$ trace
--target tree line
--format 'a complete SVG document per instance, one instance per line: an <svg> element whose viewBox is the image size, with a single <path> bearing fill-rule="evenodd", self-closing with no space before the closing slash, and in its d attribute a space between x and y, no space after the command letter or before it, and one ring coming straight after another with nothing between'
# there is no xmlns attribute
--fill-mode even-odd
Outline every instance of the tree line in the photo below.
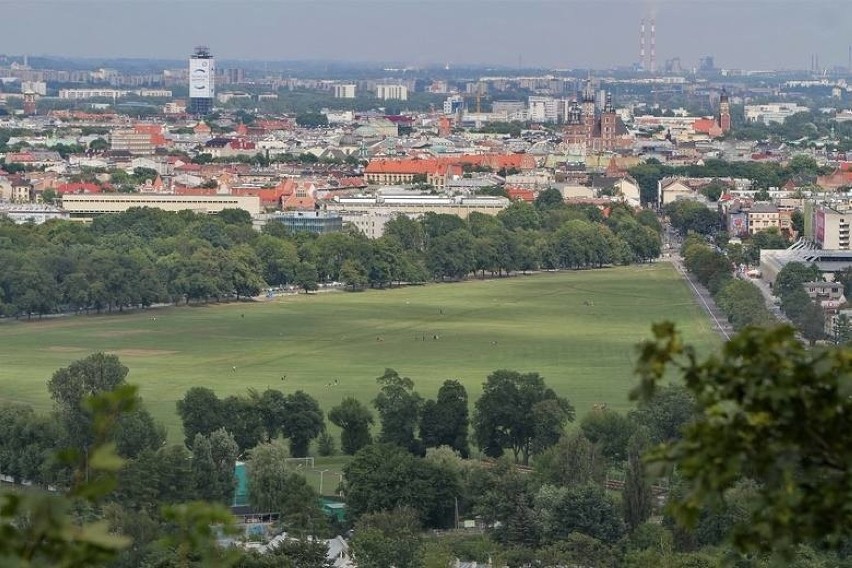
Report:
<svg viewBox="0 0 852 568"><path fill-rule="evenodd" d="M763 294L752 282L734 277L734 268L728 256L707 243L707 241L695 235L690 235L683 243L680 251L686 268L712 295L716 304L725 314L734 329L738 331L750 326L768 326L779 323L767 308Z"/></svg>
<svg viewBox="0 0 852 568"><path fill-rule="evenodd" d="M495 217L474 213L467 219L432 212L415 221L401 215L387 224L385 236L372 240L353 230L319 236L302 233L290 235L280 223L270 222L260 234L252 228L250 216L241 210L228 210L216 215L200 215L189 212L172 213L146 208L97 217L90 226L57 220L40 225L18 225L0 220L0 316L28 317L61 312L107 312L162 303L211 302L255 296L268 287L294 286L310 292L323 282L343 282L351 290L388 287L394 284L465 279L471 275L504 275L543 268L566 269L590 268L647 261L660 255L659 223L653 213L615 205L607 218L596 206L565 206L558 191L543 192L536 204L514 203Z"/></svg>
<svg viewBox="0 0 852 568"><path fill-rule="evenodd" d="M817 176L826 172L817 165L814 159L808 156L796 156L785 166L777 162L765 162L753 161L731 162L719 159L707 159L701 164L694 164L683 166L671 166L663 164L655 159L650 159L629 169L628 173L639 183L641 203L654 205L657 201L658 182L665 177L678 176L705 178L723 178L728 177L752 180L754 189L763 190L782 187L790 179L798 184L803 185L815 182Z"/></svg>
<svg viewBox="0 0 852 568"><path fill-rule="evenodd" d="M823 282L823 275L815 264L807 265L800 262L789 262L778 273L773 288L773 292L780 300L781 310L799 331L805 339L812 343L825 337L826 314L819 303L811 298L805 289L804 284L810 282Z"/></svg>
<svg viewBox="0 0 852 568"><path fill-rule="evenodd" d="M779 323L767 308L763 294L753 283L733 276L732 257L737 258L740 251L729 246L726 253L721 252L699 237L692 235L684 241L681 250L685 266L710 292L719 308L725 313L735 330L741 330L749 326L767 326ZM826 337L826 314L820 305L808 295L803 285L808 282L823 282L823 277L817 266L797 262L789 262L778 272L772 292L779 298L781 310L805 340L813 343ZM749 246L760 246L763 240L756 238Z"/></svg>
<svg viewBox="0 0 852 568"><path fill-rule="evenodd" d="M574 409L567 400L556 395L539 374L505 370L494 371L483 384L483 393L474 405L474 415L470 418L468 393L458 380L448 379L442 384L434 400L424 399L415 389L414 381L391 368L376 379L378 391L371 404L378 419L378 433L374 438L372 430L377 419L369 407L354 397L347 397L328 411L328 420L341 429L340 444L344 454L352 455L373 442L392 444L421 457L430 448L447 447L466 459L471 455L470 442L471 436L485 457L497 458L509 453L517 463L528 465L532 457L556 443L568 422L574 420ZM204 387L192 387L176 405L188 447L198 435L206 436L223 429L233 436L241 453L260 444L278 439L287 440L291 457L306 457L315 439L322 453L333 452L334 443L320 440L326 429L326 416L315 399L301 390L286 394L274 389L221 399L211 390Z"/></svg>

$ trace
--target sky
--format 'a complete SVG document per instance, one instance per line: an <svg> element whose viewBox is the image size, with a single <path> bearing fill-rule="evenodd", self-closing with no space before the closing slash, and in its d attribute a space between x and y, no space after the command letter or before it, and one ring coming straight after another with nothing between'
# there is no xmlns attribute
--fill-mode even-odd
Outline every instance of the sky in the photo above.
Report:
<svg viewBox="0 0 852 568"><path fill-rule="evenodd" d="M113 57L182 59L198 44L208 45L217 58L277 61L316 60L399 62L409 66L483 64L551 68L601 68L630 65L638 60L639 22L643 17L656 19L658 67L668 58L679 57L684 68L692 68L703 55L714 55L717 67L755 69L809 69L812 54L818 54L823 67L848 65L848 48L852 41L852 0L310 0L0 0L0 53L104 58Z"/></svg>

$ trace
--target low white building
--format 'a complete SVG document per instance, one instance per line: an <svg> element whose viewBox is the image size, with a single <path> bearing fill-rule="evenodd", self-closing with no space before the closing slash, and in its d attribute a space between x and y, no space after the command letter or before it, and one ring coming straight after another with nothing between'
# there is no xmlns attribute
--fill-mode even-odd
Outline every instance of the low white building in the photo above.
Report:
<svg viewBox="0 0 852 568"><path fill-rule="evenodd" d="M508 206L509 200L502 197L453 197L437 195L382 195L372 196L337 197L326 205L328 211L355 213L360 212L374 214L418 216L430 211L435 213L456 215L462 218L467 218L470 213L475 212L491 215L495 215Z"/></svg>
<svg viewBox="0 0 852 568"><path fill-rule="evenodd" d="M30 203L22 204L0 203L0 217L4 217L8 218L17 224L23 224L28 223L41 224L49 220L58 219L69 219L68 213L56 207L50 205Z"/></svg>
<svg viewBox="0 0 852 568"><path fill-rule="evenodd" d="M101 214L124 212L133 207L150 207L174 212L188 210L200 213L218 213L225 209L241 209L246 211L253 217L260 215L260 198L256 196L241 196L223 195L201 196L150 194L65 194L62 199L62 208L74 219L87 220Z"/></svg>
<svg viewBox="0 0 852 568"><path fill-rule="evenodd" d="M340 210L336 212L341 215L344 224L349 224L371 239L377 239L384 235L385 225L400 214L381 211L374 211L360 210L354 211Z"/></svg>
<svg viewBox="0 0 852 568"><path fill-rule="evenodd" d="M800 106L795 103L783 102L758 105L745 105L744 110L745 119L749 122L762 122L767 125L774 123L783 123L785 119L798 113L810 111L808 107Z"/></svg>

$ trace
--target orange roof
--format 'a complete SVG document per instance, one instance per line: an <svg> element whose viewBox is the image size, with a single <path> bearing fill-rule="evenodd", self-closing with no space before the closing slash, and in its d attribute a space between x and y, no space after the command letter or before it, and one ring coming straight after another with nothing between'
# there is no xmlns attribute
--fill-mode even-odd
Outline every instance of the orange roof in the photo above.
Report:
<svg viewBox="0 0 852 568"><path fill-rule="evenodd" d="M68 183L60 185L56 188L57 193L63 194L70 193L78 194L87 193L102 193L102 187L93 183L77 182L75 183Z"/></svg>
<svg viewBox="0 0 852 568"><path fill-rule="evenodd" d="M817 181L817 185L826 188L837 188L845 186L852 186L852 169L848 169L844 170L842 165L831 174L826 176L818 176Z"/></svg>
<svg viewBox="0 0 852 568"><path fill-rule="evenodd" d="M523 188L515 187L506 188L506 192L510 200L515 201L520 201L535 202L535 192L531 190Z"/></svg>
<svg viewBox="0 0 852 568"><path fill-rule="evenodd" d="M313 185L307 186L299 186L294 184L294 189L291 195L282 199L282 209L310 210L314 209L316 204L315 193L315 189Z"/></svg>
<svg viewBox="0 0 852 568"><path fill-rule="evenodd" d="M701 119L697 119L693 124L693 128L694 132L699 133L710 134L710 131L716 126L716 122L712 119L703 118Z"/></svg>
<svg viewBox="0 0 852 568"><path fill-rule="evenodd" d="M230 195L247 196L255 196L259 197L262 205L267 206L274 206L278 205L282 197L292 195L292 190L285 194L285 187L281 184L272 188L243 188L239 187L231 188Z"/></svg>
<svg viewBox="0 0 852 568"><path fill-rule="evenodd" d="M344 177L339 180L340 187L363 187L367 185L363 177Z"/></svg>
<svg viewBox="0 0 852 568"><path fill-rule="evenodd" d="M364 173L420 174L444 174L450 166L456 168L462 165L471 165L486 166L496 170L514 168L522 170L536 168L536 163L534 157L528 154L481 154L477 155L464 155L452 157L444 157L428 159L405 159L401 160L383 159L371 160Z"/></svg>
<svg viewBox="0 0 852 568"><path fill-rule="evenodd" d="M134 127L134 131L139 134L145 133L153 135L162 133L162 126L155 124L135 124Z"/></svg>

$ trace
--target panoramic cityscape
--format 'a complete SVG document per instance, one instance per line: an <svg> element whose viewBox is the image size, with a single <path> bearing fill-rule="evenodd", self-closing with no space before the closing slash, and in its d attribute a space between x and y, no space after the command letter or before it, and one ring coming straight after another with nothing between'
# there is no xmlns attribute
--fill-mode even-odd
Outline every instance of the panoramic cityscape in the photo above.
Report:
<svg viewBox="0 0 852 568"><path fill-rule="evenodd" d="M852 303L852 13L843 2L506 1L338 2L65 2L5 3L0 38L0 566L392 568L852 566Z"/></svg>

